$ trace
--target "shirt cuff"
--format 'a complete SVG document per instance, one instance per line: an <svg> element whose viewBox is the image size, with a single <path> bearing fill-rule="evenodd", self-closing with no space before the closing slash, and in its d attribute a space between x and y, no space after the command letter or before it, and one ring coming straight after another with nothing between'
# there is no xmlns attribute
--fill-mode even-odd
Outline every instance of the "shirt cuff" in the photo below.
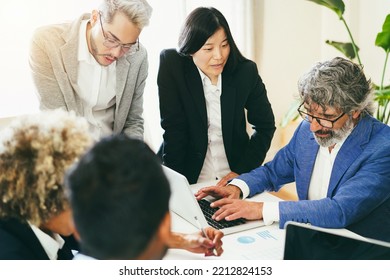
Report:
<svg viewBox="0 0 390 280"><path fill-rule="evenodd" d="M237 186L241 190L243 199L249 196L250 191L248 186L243 180L237 179L233 179L232 181L227 184L229 184Z"/></svg>
<svg viewBox="0 0 390 280"><path fill-rule="evenodd" d="M264 202L263 205L263 220L265 225L270 225L274 222L279 222L279 202Z"/></svg>

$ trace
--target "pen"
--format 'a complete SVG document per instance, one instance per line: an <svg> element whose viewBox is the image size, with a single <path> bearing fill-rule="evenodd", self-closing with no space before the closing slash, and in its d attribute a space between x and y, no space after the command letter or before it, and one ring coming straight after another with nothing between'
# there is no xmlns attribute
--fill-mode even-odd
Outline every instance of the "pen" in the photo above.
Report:
<svg viewBox="0 0 390 280"><path fill-rule="evenodd" d="M200 229L203 234L207 239L211 240L208 236L205 230L201 225L197 217L198 216L194 216L195 219L199 229ZM212 248L211 252L215 255L217 255L215 249L216 248ZM206 256L207 256L206 252L205 255Z"/></svg>

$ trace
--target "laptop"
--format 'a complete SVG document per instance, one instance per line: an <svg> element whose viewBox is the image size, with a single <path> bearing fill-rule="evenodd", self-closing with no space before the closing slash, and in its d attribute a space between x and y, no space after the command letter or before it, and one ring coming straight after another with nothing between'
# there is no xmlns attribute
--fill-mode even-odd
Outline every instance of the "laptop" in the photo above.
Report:
<svg viewBox="0 0 390 280"><path fill-rule="evenodd" d="M169 181L171 189L171 196L169 206L171 211L175 213L199 229L210 226L220 230L226 235L258 227L264 226L264 222L259 220L257 221L249 221L244 219L240 219L233 221L216 221L211 218L212 214L217 210L208 206L213 199L210 196L198 202L194 195L186 177L179 173L163 165L163 170Z"/></svg>
<svg viewBox="0 0 390 280"><path fill-rule="evenodd" d="M284 252L284 259L289 260L390 260L390 243L363 237L345 229L327 229L295 222L288 222L285 227L286 233Z"/></svg>

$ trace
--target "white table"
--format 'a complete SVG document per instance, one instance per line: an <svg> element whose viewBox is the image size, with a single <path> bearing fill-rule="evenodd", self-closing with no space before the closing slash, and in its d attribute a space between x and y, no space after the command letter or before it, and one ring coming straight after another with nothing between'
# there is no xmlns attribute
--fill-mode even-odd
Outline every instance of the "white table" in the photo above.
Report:
<svg viewBox="0 0 390 280"><path fill-rule="evenodd" d="M275 223L269 226L264 226L249 230L232 234L226 235L222 238L224 253L219 257L205 257L201 254L195 254L184 250L174 249L169 249L164 259L171 260L201 260L226 259L231 260L246 259L281 260L283 256L285 233L284 229L279 229L279 223ZM198 231L197 228L179 216L172 212L172 230L177 232L190 233L194 233ZM268 193L262 193L248 199L254 201L280 201L281 199ZM190 186L194 192L207 184L197 184Z"/></svg>

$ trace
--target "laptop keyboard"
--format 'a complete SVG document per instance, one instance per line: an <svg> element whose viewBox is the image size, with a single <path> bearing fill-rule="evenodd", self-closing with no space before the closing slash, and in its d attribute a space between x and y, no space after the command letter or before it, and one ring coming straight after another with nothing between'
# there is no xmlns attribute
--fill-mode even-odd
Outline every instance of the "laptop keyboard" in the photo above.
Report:
<svg viewBox="0 0 390 280"><path fill-rule="evenodd" d="M221 229L230 227L242 224L243 224L247 221L243 218L241 218L231 221L222 220L218 221L212 219L213 214L219 209L217 208L213 208L210 206L210 202L204 199L202 199L198 201L198 202L203 213L209 225L217 229Z"/></svg>

